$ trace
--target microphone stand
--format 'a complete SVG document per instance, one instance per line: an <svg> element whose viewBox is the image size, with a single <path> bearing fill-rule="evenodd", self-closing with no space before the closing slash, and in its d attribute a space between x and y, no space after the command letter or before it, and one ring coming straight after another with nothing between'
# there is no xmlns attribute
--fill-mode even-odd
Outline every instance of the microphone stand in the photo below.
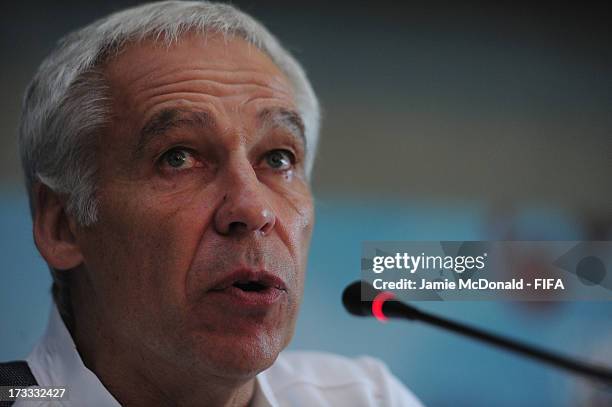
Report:
<svg viewBox="0 0 612 407"><path fill-rule="evenodd" d="M485 342L498 347L512 351L569 371L574 373L578 373L606 383L612 386L612 371L601 366L589 364L562 356L544 349L506 338L499 335L488 332L484 330L459 323L424 312L406 304L396 301L387 301L383 306L383 312L389 307L389 314L407 319L415 320L419 320L444 329ZM403 307L410 308L410 314L400 314L396 311Z"/></svg>
<svg viewBox="0 0 612 407"><path fill-rule="evenodd" d="M589 377L607 385L606 389L612 389L612 370L606 367L590 364L554 353L548 350L531 345L461 323L456 322L421 311L413 306L390 298L385 300L375 299L383 292L375 289L372 285L364 281L356 281L348 286L344 291L342 300L345 307L351 314L359 316L374 316L373 306L375 302L385 317L395 317L405 319L422 321L441 328L526 356L562 369ZM366 293L371 298L375 298L374 301L361 301L362 292Z"/></svg>

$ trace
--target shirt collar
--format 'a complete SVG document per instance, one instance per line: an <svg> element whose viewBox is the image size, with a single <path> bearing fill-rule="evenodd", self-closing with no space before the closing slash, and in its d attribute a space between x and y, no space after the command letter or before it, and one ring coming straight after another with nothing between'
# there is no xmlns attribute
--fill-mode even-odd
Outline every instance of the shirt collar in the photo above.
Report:
<svg viewBox="0 0 612 407"><path fill-rule="evenodd" d="M26 359L31 370L39 386L53 386L66 388L67 397L66 406L120 407L119 403L104 386L95 374L84 365L72 338L65 325L59 313L55 304L53 304L50 313L48 324L44 335ZM277 407L278 405L264 371L256 377L256 387L252 407Z"/></svg>
<svg viewBox="0 0 612 407"><path fill-rule="evenodd" d="M278 407L279 405L274 395L271 387L268 381L267 375L265 371L257 375L256 380L256 386L255 393L253 398L252 407Z"/></svg>
<svg viewBox="0 0 612 407"><path fill-rule="evenodd" d="M28 363L33 374L37 380L39 386L50 386L65 387L67 395L66 405L80 406L84 405L91 406L120 407L119 403L108 391L93 372L84 365L72 338L65 325L55 305L53 303L46 331L41 340L27 358Z"/></svg>

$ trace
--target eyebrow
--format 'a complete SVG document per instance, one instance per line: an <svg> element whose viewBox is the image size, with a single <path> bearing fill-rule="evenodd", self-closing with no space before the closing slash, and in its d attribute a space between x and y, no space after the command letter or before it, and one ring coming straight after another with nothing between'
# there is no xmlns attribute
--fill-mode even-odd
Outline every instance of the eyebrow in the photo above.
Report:
<svg viewBox="0 0 612 407"><path fill-rule="evenodd" d="M136 154L140 155L146 146L155 138L162 135L171 129L186 125L190 127L209 129L217 127L213 116L209 113L205 111L194 111L181 109L169 108L160 111L153 115L141 129L139 138L136 149Z"/></svg>
<svg viewBox="0 0 612 407"><path fill-rule="evenodd" d="M212 129L216 128L216 122L213 116L209 113L205 111L195 111L172 108L168 108L160 111L153 115L141 129L135 152L136 156L140 156L148 144L155 138L164 134L171 129L186 125L187 126L197 128ZM300 115L296 112L286 108L276 107L262 109L257 115L262 127L269 129L279 127L287 129L306 146L305 128L304 123Z"/></svg>
<svg viewBox="0 0 612 407"><path fill-rule="evenodd" d="M296 112L287 108L277 107L265 108L259 112L258 117L264 128L269 128L280 127L288 129L294 136L302 141L304 145L306 145L305 126L301 116Z"/></svg>

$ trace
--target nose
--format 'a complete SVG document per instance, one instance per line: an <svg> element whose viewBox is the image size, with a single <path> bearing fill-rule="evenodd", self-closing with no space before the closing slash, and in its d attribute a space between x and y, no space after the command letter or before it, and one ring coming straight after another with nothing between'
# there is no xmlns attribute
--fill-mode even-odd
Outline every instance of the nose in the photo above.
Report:
<svg viewBox="0 0 612 407"><path fill-rule="evenodd" d="M236 165L228 170L223 180L225 194L214 216L214 223L216 231L223 235L242 235L252 233L267 235L274 228L276 221L276 216L265 195L266 188L259 180L250 163L243 165Z"/></svg>

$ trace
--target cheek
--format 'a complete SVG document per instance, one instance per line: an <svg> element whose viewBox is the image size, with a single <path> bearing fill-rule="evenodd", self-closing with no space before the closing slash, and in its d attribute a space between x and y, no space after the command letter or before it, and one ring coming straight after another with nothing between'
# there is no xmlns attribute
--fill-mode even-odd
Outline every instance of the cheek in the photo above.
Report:
<svg viewBox="0 0 612 407"><path fill-rule="evenodd" d="M314 224L314 211L313 200L309 189L306 189L303 193L293 199L293 205L296 215L295 224L294 228L301 242L301 246L307 251L309 246Z"/></svg>
<svg viewBox="0 0 612 407"><path fill-rule="evenodd" d="M158 197L151 193L143 193L139 195L131 194L132 199L118 201L112 200L101 206L99 225L103 225L103 230L93 231L98 238L89 251L92 260L101 263L99 275L105 280L104 284L127 299L149 305L153 304L166 305L170 302L179 303L183 296L185 276L189 268L210 212L209 208L195 205L193 199ZM135 199L139 196L148 196L150 199ZM151 297L155 297L156 301L151 301Z"/></svg>
<svg viewBox="0 0 612 407"><path fill-rule="evenodd" d="M305 270L306 263L314 222L314 211L311 194L306 188L304 192L283 197L277 204L278 228L282 238L286 239L288 247L293 252L297 262L300 266L302 274Z"/></svg>

